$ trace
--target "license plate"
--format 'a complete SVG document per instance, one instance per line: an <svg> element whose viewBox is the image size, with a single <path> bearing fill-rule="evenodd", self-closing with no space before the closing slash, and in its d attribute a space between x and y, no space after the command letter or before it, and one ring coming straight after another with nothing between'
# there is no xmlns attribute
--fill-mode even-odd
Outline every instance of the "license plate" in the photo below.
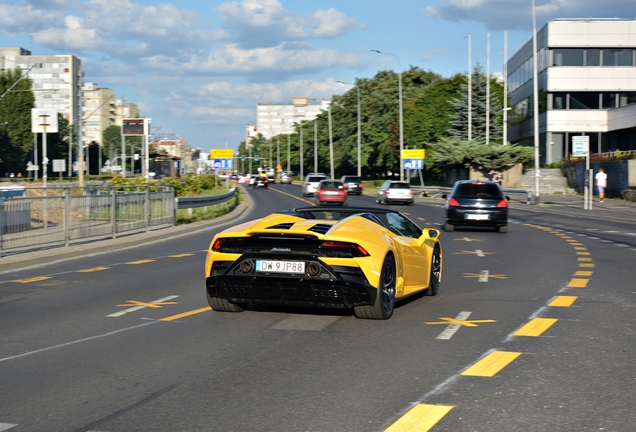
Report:
<svg viewBox="0 0 636 432"><path fill-rule="evenodd" d="M466 217L466 219L471 220L489 220L489 215L487 214L467 214Z"/></svg>
<svg viewBox="0 0 636 432"><path fill-rule="evenodd" d="M256 260L256 272L267 272L293 274L305 274L305 262L289 261L280 261L260 260Z"/></svg>

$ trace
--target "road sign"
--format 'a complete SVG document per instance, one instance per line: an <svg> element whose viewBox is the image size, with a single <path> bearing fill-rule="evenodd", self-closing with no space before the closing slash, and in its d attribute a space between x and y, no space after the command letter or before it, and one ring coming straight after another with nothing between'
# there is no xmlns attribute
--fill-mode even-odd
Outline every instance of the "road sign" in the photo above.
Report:
<svg viewBox="0 0 636 432"><path fill-rule="evenodd" d="M572 155L575 157L584 157L588 155L589 149L589 136L572 136Z"/></svg>
<svg viewBox="0 0 636 432"><path fill-rule="evenodd" d="M53 162L53 172L65 172L66 170L66 160L64 159L54 159Z"/></svg>
<svg viewBox="0 0 636 432"><path fill-rule="evenodd" d="M31 110L32 116L32 128L31 132L36 133L58 133L58 113L56 109L40 109L34 108Z"/></svg>
<svg viewBox="0 0 636 432"><path fill-rule="evenodd" d="M425 150L423 149L406 149L402 150L402 158L405 159L424 159L425 157Z"/></svg>
<svg viewBox="0 0 636 432"><path fill-rule="evenodd" d="M423 163L423 159L404 159L404 169L411 170L416 170L423 169L424 167Z"/></svg>
<svg viewBox="0 0 636 432"><path fill-rule="evenodd" d="M212 149L210 153L211 159L230 159L234 158L234 150L232 149Z"/></svg>
<svg viewBox="0 0 636 432"><path fill-rule="evenodd" d="M215 158L213 162L213 165L214 169L233 169L233 159L221 159Z"/></svg>

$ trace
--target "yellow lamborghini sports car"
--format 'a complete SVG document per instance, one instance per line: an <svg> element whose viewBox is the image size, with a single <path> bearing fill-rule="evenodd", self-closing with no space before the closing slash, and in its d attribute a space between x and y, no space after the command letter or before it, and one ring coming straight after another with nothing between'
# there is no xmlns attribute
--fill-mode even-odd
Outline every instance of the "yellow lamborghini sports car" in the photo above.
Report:
<svg viewBox="0 0 636 432"><path fill-rule="evenodd" d="M241 224L217 234L211 242L206 259L206 287L209 304L214 311L241 312L251 303L296 306L339 308L352 308L356 317L370 319L387 319L392 316L396 300L425 290L428 295L437 295L442 275L442 248L439 240L440 230L429 228L422 229L400 212L371 208L309 207L277 212L261 219Z"/></svg>

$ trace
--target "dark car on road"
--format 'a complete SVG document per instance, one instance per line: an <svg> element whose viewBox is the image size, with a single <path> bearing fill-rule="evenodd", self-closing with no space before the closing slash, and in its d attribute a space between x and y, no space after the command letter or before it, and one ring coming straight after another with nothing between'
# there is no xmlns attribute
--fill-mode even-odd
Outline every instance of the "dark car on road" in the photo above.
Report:
<svg viewBox="0 0 636 432"><path fill-rule="evenodd" d="M361 195L363 188L363 184L360 176L346 175L341 177L340 181L343 183L349 194Z"/></svg>
<svg viewBox="0 0 636 432"><path fill-rule="evenodd" d="M498 184L492 181L461 180L456 182L450 194L441 195L446 198L445 225L445 231L450 232L454 231L455 227L463 226L484 227L493 227L499 232L503 233L507 232L508 212L508 199Z"/></svg>

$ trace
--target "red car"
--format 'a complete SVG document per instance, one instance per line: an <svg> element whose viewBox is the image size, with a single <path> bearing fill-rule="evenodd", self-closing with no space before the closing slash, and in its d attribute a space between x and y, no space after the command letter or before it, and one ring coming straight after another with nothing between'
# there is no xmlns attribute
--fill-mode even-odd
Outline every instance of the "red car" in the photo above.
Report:
<svg viewBox="0 0 636 432"><path fill-rule="evenodd" d="M329 203L338 204L344 207L347 197L347 190L342 181L336 180L322 180L318 185L315 196L315 200L318 205Z"/></svg>

